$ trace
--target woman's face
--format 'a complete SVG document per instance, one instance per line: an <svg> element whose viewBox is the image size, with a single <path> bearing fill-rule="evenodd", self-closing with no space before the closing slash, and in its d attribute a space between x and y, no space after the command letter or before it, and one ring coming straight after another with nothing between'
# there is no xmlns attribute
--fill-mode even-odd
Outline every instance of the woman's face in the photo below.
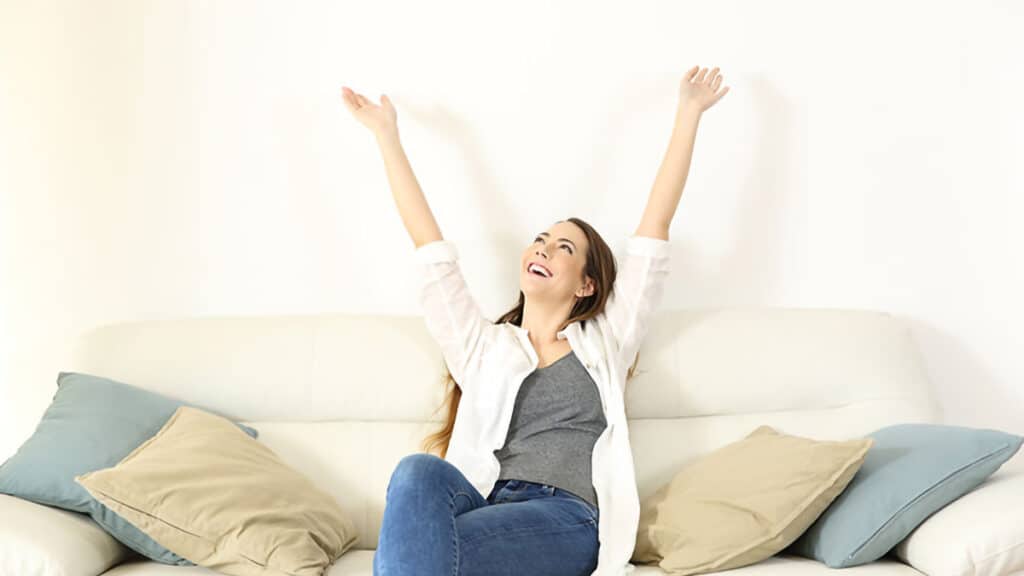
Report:
<svg viewBox="0 0 1024 576"><path fill-rule="evenodd" d="M536 297L544 301L555 302L573 301L577 297L584 297L593 292L592 282L588 281L588 287L584 288L583 272L586 264L586 255L589 248L586 237L580 228L568 221L554 223L547 231L538 233L524 251L521 259L520 288L526 297ZM544 275L536 273L530 264L537 263L548 271Z"/></svg>

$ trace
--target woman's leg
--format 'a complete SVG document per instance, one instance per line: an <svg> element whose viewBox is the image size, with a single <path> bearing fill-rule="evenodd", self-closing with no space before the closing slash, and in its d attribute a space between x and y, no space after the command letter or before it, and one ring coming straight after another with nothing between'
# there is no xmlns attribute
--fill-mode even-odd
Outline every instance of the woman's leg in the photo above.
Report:
<svg viewBox="0 0 1024 576"><path fill-rule="evenodd" d="M598 554L598 510L582 499L564 490L548 485L517 480L498 481L488 500L488 505L476 508L457 516L459 576L520 576L526 574L533 576L588 576L596 569Z"/></svg>
<svg viewBox="0 0 1024 576"><path fill-rule="evenodd" d="M393 472L387 489L386 502L378 546L373 559L373 576L408 576L415 575L458 576L459 553L455 518L463 513L487 505L487 501L453 464L433 454L417 453L402 458Z"/></svg>
<svg viewBox="0 0 1024 576"><path fill-rule="evenodd" d="M597 565L597 511L583 500L563 490L546 485L515 480L498 481L486 500L453 464L432 454L418 453L404 457L394 471L387 489L387 498L378 546L373 559L373 576L393 576L420 575L431 576L574 575L588 576Z"/></svg>

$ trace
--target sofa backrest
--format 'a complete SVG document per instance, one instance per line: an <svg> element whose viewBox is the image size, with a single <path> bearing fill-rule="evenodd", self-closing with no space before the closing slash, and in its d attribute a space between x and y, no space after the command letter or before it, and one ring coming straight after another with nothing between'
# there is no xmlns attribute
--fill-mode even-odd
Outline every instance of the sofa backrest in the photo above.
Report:
<svg viewBox="0 0 1024 576"><path fill-rule="evenodd" d="M195 403L258 428L262 442L336 498L361 530L357 548L375 549L391 472L402 456L419 451L423 438L438 428L444 415L443 360L420 316L327 314L310 316L210 317L157 320L106 325L79 335L68 370L99 375ZM627 383L625 402L640 498L646 498L692 458L739 439L764 423L787 433L825 439L855 438L896 422L940 422L941 414L907 324L887 313L861 310L778 308L724 308L663 311L652 323L640 352L636 376Z"/></svg>

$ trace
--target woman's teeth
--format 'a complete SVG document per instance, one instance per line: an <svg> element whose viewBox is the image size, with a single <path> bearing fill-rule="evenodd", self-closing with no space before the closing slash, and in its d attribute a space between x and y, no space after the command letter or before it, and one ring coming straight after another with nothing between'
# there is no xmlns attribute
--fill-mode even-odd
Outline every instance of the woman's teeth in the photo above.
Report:
<svg viewBox="0 0 1024 576"><path fill-rule="evenodd" d="M549 278L549 276L541 269L537 266L531 264L529 267L529 271L534 274L538 275L545 278Z"/></svg>

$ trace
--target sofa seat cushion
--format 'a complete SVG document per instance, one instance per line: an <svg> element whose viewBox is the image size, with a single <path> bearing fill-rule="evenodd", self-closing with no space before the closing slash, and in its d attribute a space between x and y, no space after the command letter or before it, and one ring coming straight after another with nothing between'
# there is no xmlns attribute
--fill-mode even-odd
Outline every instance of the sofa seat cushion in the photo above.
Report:
<svg viewBox="0 0 1024 576"><path fill-rule="evenodd" d="M86 515L36 503L16 497L0 494L0 575L67 576L95 576L134 554L110 535Z"/></svg>
<svg viewBox="0 0 1024 576"><path fill-rule="evenodd" d="M896 546L894 553L898 558L924 572L938 576L976 576L992 574L1016 574L1024 570L1024 470L1019 465L1006 469L1001 469L978 487L929 517Z"/></svg>
<svg viewBox="0 0 1024 576"><path fill-rule="evenodd" d="M709 574L724 576L836 576L837 572L819 562L798 556L779 555L753 565ZM168 566L146 561L123 563L102 576L218 576L215 572L199 567L189 568ZM341 557L330 567L325 576L372 576L372 563L374 550L352 550ZM869 564L843 570L840 576L923 576L922 573L907 565L893 559L886 558ZM664 576L669 573L657 566L638 565L632 576Z"/></svg>

